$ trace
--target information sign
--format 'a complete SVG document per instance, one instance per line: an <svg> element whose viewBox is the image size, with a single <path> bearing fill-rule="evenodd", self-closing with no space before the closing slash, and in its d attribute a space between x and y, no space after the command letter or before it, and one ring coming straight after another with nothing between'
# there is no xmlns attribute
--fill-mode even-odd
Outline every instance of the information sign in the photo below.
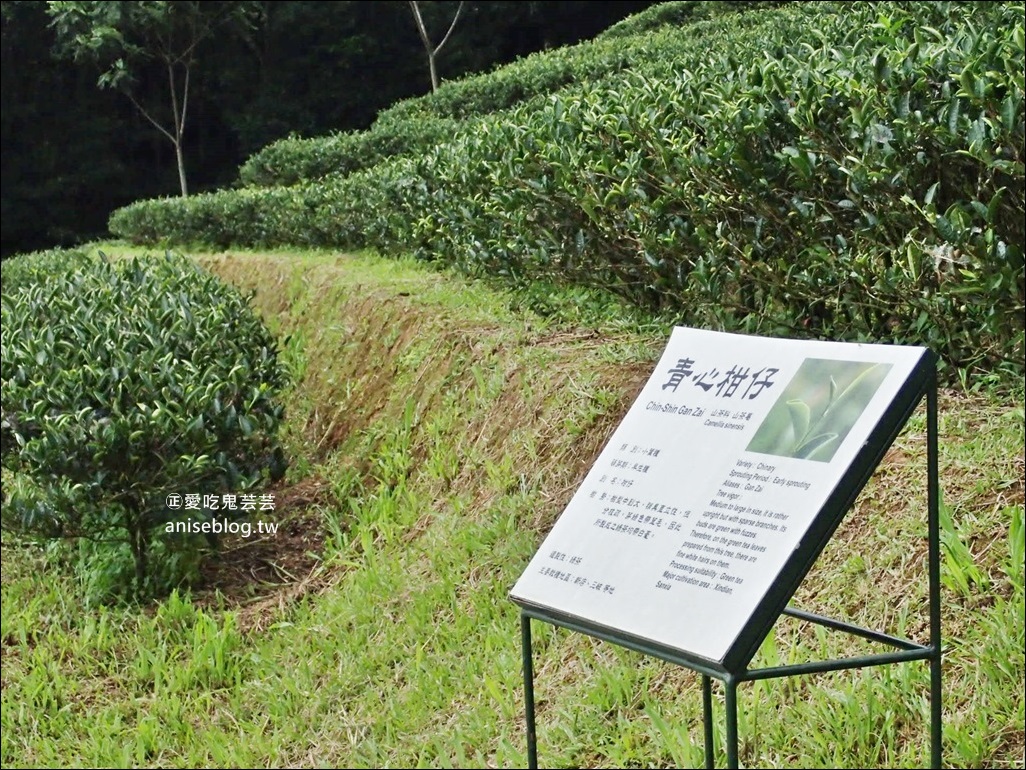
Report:
<svg viewBox="0 0 1026 770"><path fill-rule="evenodd" d="M891 439L922 392L922 384L911 382L933 366L932 354L920 347L774 339L677 327L645 386L512 590L512 601L615 634L652 643L728 670L738 661L745 665L852 502L849 487L863 485L878 457L869 458L870 449Z"/></svg>

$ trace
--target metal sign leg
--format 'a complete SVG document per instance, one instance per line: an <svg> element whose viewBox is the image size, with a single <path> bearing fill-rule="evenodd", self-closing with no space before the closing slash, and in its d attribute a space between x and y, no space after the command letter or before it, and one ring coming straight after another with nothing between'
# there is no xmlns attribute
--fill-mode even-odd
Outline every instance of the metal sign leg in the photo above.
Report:
<svg viewBox="0 0 1026 770"><path fill-rule="evenodd" d="M726 726L726 737L727 767L735 770L739 767L738 758L738 730L737 707L737 681L731 678L724 680L725 692Z"/></svg>
<svg viewBox="0 0 1026 770"><path fill-rule="evenodd" d="M711 678L707 675L702 674L702 681L703 708L704 730L705 752L705 767L709 770L713 770L715 765L714 758L715 749L712 716Z"/></svg>
<svg viewBox="0 0 1026 770"><path fill-rule="evenodd" d="M942 657L940 592L939 480L938 475L938 404L936 375L934 374L927 392L928 529L929 549L930 639L932 654L930 659L931 689L930 703L931 707L931 768L942 768L942 702L941 679Z"/></svg>
<svg viewBox="0 0 1026 770"><path fill-rule="evenodd" d="M533 680L533 668L530 617L521 612L522 634L522 650L525 698L525 710L528 762L529 770L538 770L537 758Z"/></svg>

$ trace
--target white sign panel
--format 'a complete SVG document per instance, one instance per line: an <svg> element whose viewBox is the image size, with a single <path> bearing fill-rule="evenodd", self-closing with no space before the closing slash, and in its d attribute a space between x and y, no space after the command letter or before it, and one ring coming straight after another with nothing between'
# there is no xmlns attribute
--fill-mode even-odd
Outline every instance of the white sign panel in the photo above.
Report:
<svg viewBox="0 0 1026 770"><path fill-rule="evenodd" d="M510 597L518 603L547 609L715 661L722 660L874 428L925 352L924 348L773 339L677 327L651 377L513 589Z"/></svg>

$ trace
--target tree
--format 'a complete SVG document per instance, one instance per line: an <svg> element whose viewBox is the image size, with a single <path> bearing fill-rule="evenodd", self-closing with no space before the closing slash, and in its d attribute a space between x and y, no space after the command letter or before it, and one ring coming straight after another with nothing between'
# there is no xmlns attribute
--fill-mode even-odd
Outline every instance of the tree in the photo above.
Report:
<svg viewBox="0 0 1026 770"><path fill-rule="evenodd" d="M413 14L419 33L427 54L433 93L438 90L439 82L436 65L436 57L449 39L459 19L465 2L459 2L457 9L446 33L438 45L434 46L429 36L419 7L419 3L414 0L410 0L409 5Z"/></svg>
<svg viewBox="0 0 1026 770"><path fill-rule="evenodd" d="M136 2L91 2L49 1L46 7L57 36L58 54L78 62L91 62L100 68L98 87L115 89L125 94L137 110L172 143L175 150L182 197L188 194L183 147L183 141L189 104L190 82L199 46L220 30L244 35L258 18L261 5L257 2L201 2L197 0L141 0ZM141 81L155 76L166 78L167 98L161 110L149 103L144 95L155 92L142 86Z"/></svg>

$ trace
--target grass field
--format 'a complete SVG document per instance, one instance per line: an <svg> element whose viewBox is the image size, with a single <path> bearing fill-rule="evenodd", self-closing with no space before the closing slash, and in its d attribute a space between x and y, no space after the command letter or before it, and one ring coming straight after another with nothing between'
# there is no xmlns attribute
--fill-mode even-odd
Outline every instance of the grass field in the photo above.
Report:
<svg viewBox="0 0 1026 770"><path fill-rule="evenodd" d="M326 254L238 253L197 256L226 279L258 292L254 300L274 330L290 337L285 352L299 383L290 395L286 437L294 458L287 482L275 490L282 529L276 538L231 542L200 584L146 608L87 604L90 586L41 549L4 534L2 557L2 762L5 767L138 766L522 767L526 764L518 609L506 595L651 370L670 330L610 322L597 326L543 319L521 308L519 299L400 261ZM1024 396L946 389L940 397L945 766L1024 767ZM693 673L599 641L534 623L540 763L549 767L702 766L701 684ZM913 767L929 762L927 664L910 664L741 685L741 763L760 767ZM800 607L926 642L925 414L919 409L794 599ZM782 620L756 660L763 665L868 652L869 643Z"/></svg>

